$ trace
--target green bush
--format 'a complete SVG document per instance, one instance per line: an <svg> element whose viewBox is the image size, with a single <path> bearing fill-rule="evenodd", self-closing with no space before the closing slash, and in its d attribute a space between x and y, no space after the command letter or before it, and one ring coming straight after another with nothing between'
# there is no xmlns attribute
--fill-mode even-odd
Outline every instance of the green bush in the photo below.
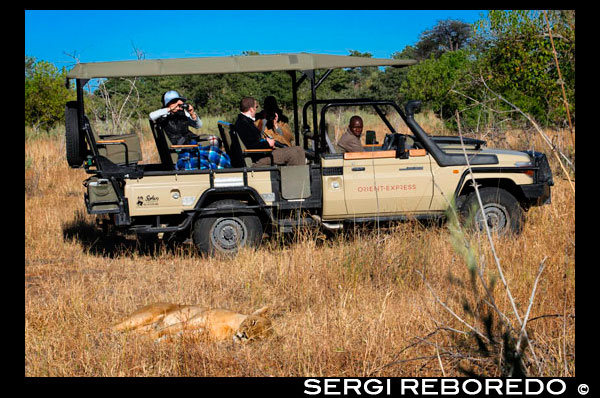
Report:
<svg viewBox="0 0 600 398"><path fill-rule="evenodd" d="M51 63L44 61L37 62L34 58L25 56L25 126L30 126L37 130L42 129L47 130L59 122L64 122L64 111L66 102L75 98L74 93L65 87L66 76L66 72L64 68L60 71Z"/></svg>

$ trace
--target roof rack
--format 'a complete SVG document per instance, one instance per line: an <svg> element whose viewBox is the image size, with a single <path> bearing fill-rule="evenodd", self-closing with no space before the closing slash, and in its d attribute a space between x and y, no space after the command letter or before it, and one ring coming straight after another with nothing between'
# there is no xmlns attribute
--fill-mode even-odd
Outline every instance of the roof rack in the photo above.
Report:
<svg viewBox="0 0 600 398"><path fill-rule="evenodd" d="M369 58L365 57L302 53L292 53L288 54L237 56L184 58L170 59L140 60L105 62L81 63L75 65L67 74L67 78L76 79L84 79L118 77L177 75L212 74L287 71L300 71L320 69L337 69L341 68L386 66L403 67L414 65L418 61L403 59Z"/></svg>

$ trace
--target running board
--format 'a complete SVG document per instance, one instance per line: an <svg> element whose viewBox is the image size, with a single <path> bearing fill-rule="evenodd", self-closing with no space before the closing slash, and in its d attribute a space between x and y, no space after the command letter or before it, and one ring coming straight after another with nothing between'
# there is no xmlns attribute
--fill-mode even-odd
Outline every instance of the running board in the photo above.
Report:
<svg viewBox="0 0 600 398"><path fill-rule="evenodd" d="M176 232L182 231L189 228L194 215L190 213L183 221L181 224L174 226L161 226L159 220L157 220L157 225L137 225L130 228L130 231L139 234L159 233Z"/></svg>
<svg viewBox="0 0 600 398"><path fill-rule="evenodd" d="M277 221L277 225L279 232L283 232L285 233L290 232L294 232L295 229L302 227L310 227L315 226L319 224L317 221L312 218L306 218L304 217L299 219L285 219Z"/></svg>

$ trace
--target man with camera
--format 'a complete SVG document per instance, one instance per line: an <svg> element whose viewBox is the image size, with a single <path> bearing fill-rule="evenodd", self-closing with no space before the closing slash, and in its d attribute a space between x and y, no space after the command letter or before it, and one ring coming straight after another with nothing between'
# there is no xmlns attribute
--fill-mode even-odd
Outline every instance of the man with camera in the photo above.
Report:
<svg viewBox="0 0 600 398"><path fill-rule="evenodd" d="M190 131L189 127L202 128L202 122L196 113L192 105L185 102L186 98L182 97L176 90L170 90L163 95L162 100L163 108L150 113L150 118L161 126L172 145L197 145L197 148L183 149L178 151L177 161L175 165L175 170L218 169L231 166L229 157L220 150L220 142L217 137L210 135L198 136ZM206 146L198 145L203 140Z"/></svg>
<svg viewBox="0 0 600 398"><path fill-rule="evenodd" d="M150 119L159 123L173 145L184 145L191 144L192 139L196 142L202 140L199 136L191 132L187 127L192 127L197 129L202 127L202 122L196 113L192 105L185 102L187 99L183 97L175 90L170 90L163 94L162 100L163 108L150 113Z"/></svg>

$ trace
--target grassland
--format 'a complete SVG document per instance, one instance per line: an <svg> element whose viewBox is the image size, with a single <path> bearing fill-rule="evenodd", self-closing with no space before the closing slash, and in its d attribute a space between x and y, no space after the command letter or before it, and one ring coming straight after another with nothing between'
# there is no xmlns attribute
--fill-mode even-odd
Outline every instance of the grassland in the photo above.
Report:
<svg viewBox="0 0 600 398"><path fill-rule="evenodd" d="M477 264L485 266L482 279L491 284L495 304L513 326L518 324L485 238L474 235L462 236L451 233L447 225L431 226L411 222L372 230L358 229L330 238L314 231L304 231L289 239L267 239L258 250L242 250L235 259L198 257L191 245L144 247L132 236L101 233L84 209L82 181L87 177L84 171L68 168L62 134L51 135L25 142L25 376L463 376L465 371L497 377L508 372L511 342L502 338L505 328L492 310L478 278L474 278L461 251L462 241L468 242ZM518 237L495 238L495 250L521 318L528 308L539 265L544 262L527 327L531 345L523 351L525 371L532 376L575 376L575 195L553 156L549 156L555 176L552 204L529 210L523 233ZM160 345L136 335L106 333L106 328L143 304L161 301L229 308L247 313L268 304L278 337L244 346L187 339ZM514 131L484 135L497 146L549 151L533 131ZM445 308L442 303L466 323L483 331L488 324L490 341L480 345L468 328ZM145 160L155 157L151 139L146 130L142 136ZM566 132L546 132L565 149L570 142Z"/></svg>

